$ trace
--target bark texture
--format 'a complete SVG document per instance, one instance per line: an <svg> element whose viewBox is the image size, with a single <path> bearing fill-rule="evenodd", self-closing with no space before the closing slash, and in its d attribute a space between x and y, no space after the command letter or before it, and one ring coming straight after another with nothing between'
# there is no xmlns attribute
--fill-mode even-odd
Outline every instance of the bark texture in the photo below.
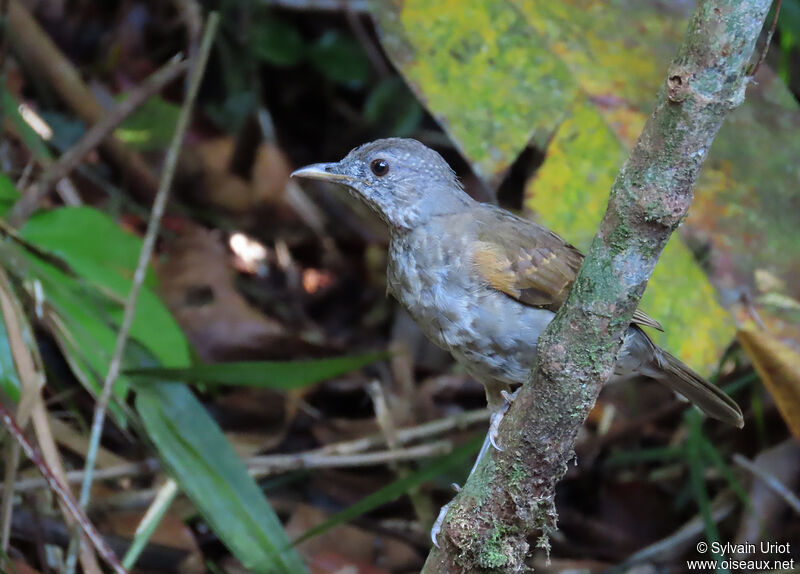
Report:
<svg viewBox="0 0 800 574"><path fill-rule="evenodd" d="M502 424L500 441L506 450L489 452L451 505L439 537L440 548L432 550L423 570L424 574L455 573L525 572L525 558L530 554L529 537L538 536L539 546L547 547L548 535L556 528L555 485L562 478L572 457L574 440L612 369L624 334L664 246L688 212L698 174L712 142L727 114L742 102L749 79L748 66L772 0L700 0L678 53L669 69L654 110L630 156L614 181L606 214L565 304L539 341L537 364Z"/></svg>

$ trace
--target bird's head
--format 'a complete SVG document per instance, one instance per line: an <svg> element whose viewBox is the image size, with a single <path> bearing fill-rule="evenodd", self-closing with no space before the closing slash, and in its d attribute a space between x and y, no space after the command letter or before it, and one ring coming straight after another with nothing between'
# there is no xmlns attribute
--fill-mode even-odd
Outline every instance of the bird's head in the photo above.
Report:
<svg viewBox="0 0 800 574"><path fill-rule="evenodd" d="M426 222L432 217L461 211L473 201L464 191L454 172L440 155L416 140L399 138L390 138L373 141L354 149L339 162L314 164L295 171L292 176L314 179L342 184L367 205L394 230L411 229Z"/></svg>

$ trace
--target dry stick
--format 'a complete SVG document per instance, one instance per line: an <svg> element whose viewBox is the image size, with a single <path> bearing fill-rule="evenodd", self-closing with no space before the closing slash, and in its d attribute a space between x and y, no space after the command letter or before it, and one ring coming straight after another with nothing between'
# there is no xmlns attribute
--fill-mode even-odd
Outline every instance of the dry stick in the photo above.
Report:
<svg viewBox="0 0 800 574"><path fill-rule="evenodd" d="M314 453L302 453L298 455L269 455L252 457L246 461L251 474L257 478L291 470L298 470L318 468L340 468L362 466L368 466L415 460L422 458L444 455L452 451L452 443L448 440L441 440L409 448L354 455L342 455L332 456Z"/></svg>
<svg viewBox="0 0 800 574"><path fill-rule="evenodd" d="M24 68L42 78L75 113L81 120L90 125L102 120L106 113L82 78L80 74L19 0L9 0L8 25L7 29L11 48ZM122 171L131 185L131 189L142 199L150 201L154 196L158 181L153 171L141 155L127 147L112 135L102 142L102 149Z"/></svg>
<svg viewBox="0 0 800 574"><path fill-rule="evenodd" d="M380 465L397 462L414 461L423 458L438 456L449 453L453 448L450 440L440 440L408 448L355 454L333 455L315 451L310 451L299 453L255 456L245 460L249 472L255 477L264 477L292 471L322 468L345 468ZM94 480L108 480L144 476L158 472L161 468L158 459L152 458L137 462L127 463L95 471ZM14 491L22 493L46 487L48 483L40 478L23 479L13 485ZM76 470L66 473L66 483L75 484L82 482L85 476L85 471ZM0 488L5 489L4 483Z"/></svg>
<svg viewBox="0 0 800 574"><path fill-rule="evenodd" d="M27 456L39 469L50 487L56 494L61 502L73 517L92 543L99 554L113 570L119 574L126 574L126 570L120 564L114 552L107 544L75 500L68 488L57 479L34 446L29 442L4 404L0 401L0 417L10 432L19 443Z"/></svg>
<svg viewBox="0 0 800 574"><path fill-rule="evenodd" d="M777 26L778 19L781 6L782 0L775 0L773 17L765 41L763 48L757 60L750 73L750 77L755 77L768 52L774 32Z"/></svg>
<svg viewBox="0 0 800 574"><path fill-rule="evenodd" d="M0 276L3 316L14 362L22 384L23 392L17 411L20 423L24 428L26 413L30 414L33 420L33 427L45 462L56 477L62 484L66 484L64 465L47 421L47 414L42 397L39 391L44 384L42 361L36 346L27 347L24 340L33 340L33 334L22 309L17 300L11 297L11 284L4 270L0 270ZM88 574L102 574L94 552L90 546L82 544L80 557L84 572ZM67 526L72 527L76 522L66 507L61 503L60 508ZM12 494L4 492L3 497Z"/></svg>
<svg viewBox="0 0 800 574"><path fill-rule="evenodd" d="M728 113L742 102L749 82L748 67L772 0L699 0L676 59L671 64L652 115L612 187L608 207L590 249L565 302L539 340L533 372L501 424L501 441L506 450L487 453L449 508L438 539L439 545L428 557L423 572L429 574L485 571L518 572L525 570L529 536L539 533L537 545L549 549L549 534L556 529L555 487L572 459L575 439L604 383L612 373L616 357L647 282L666 243L688 212L695 183L712 141Z"/></svg>
<svg viewBox="0 0 800 574"><path fill-rule="evenodd" d="M12 357L17 362L27 360L27 364L16 369L25 372L27 366L28 373L33 371L33 362L27 352L26 345L22 335L22 331L17 321L16 307L12 299L11 289L4 272L0 272L0 309ZM31 409L31 402L33 397L37 396L41 388L41 382L35 375L31 377L20 375L21 397L16 412L23 429L27 424ZM3 552L7 555L13 509L13 498L14 488L2 492L2 505L0 509L0 542ZM10 442L7 447L5 465L4 483L11 484L15 483L20 455L20 445L16 442Z"/></svg>
<svg viewBox="0 0 800 574"><path fill-rule="evenodd" d="M21 425L25 426L25 419L30 413L41 452L45 462L56 477L62 484L66 484L64 466L47 422L47 414L40 391L44 383L42 362L36 346L27 347L24 340L33 340L31 328L18 301L11 296L12 288L5 271L0 270L0 299L2 303L3 315L13 360L23 389L23 393L17 411ZM94 552L90 546L82 544L80 558L85 574L101 574L101 569ZM61 503L60 507L68 526L72 527L76 522L66 507ZM4 497L12 493L3 492Z"/></svg>
<svg viewBox="0 0 800 574"><path fill-rule="evenodd" d="M182 143L191 118L191 114L212 46L219 19L217 12L212 12L208 17L206 28L197 57L193 67L187 93L166 158L164 168L132 282L131 289L125 306L123 318L101 394L96 405L91 432L85 468L86 473L82 485L80 496L81 507L85 508L88 502L91 488L96 454L103 428L106 410L113 394L113 387L119 372L129 333L135 314L138 297L146 275L147 269L155 244L161 219L165 211ZM68 555L67 571L70 572L70 556L74 567L74 551Z"/></svg>
<svg viewBox="0 0 800 574"><path fill-rule="evenodd" d="M188 61L182 60L179 53L129 93L128 97L113 108L103 119L92 126L75 145L62 155L57 162L48 167L37 184L28 188L15 204L7 217L8 223L15 228L19 228L37 208L39 204L49 193L54 185L76 168L86 155L95 148L148 99L153 95L159 92L188 68Z"/></svg>
<svg viewBox="0 0 800 574"><path fill-rule="evenodd" d="M381 385L379 381L374 380L367 384L367 389L372 399L374 407L376 420L386 440L387 446L392 453L401 450L393 417ZM424 525L432 525L434 520L434 511L430 498L423 495L419 489L415 488L408 493L419 522ZM400 479L406 478L412 472L408 465L391 464L391 468Z"/></svg>
<svg viewBox="0 0 800 574"><path fill-rule="evenodd" d="M733 455L733 461L739 466L747 470L764 482L764 484L785 501L796 513L800 514L800 498L796 495L777 478L764 470L750 460L738 453Z"/></svg>

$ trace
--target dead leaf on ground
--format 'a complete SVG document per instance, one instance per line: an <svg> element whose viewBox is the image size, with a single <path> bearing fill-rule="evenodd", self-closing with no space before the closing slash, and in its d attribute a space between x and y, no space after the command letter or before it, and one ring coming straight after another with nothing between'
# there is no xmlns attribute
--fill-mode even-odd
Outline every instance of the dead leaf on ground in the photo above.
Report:
<svg viewBox="0 0 800 574"><path fill-rule="evenodd" d="M800 441L800 354L769 332L760 328L749 322L740 327L737 337L753 364L761 379L773 398L784 420L796 439Z"/></svg>
<svg viewBox="0 0 800 574"><path fill-rule="evenodd" d="M191 198L205 206L219 208L232 215L246 215L254 209L267 204L283 204L285 188L292 170L288 159L278 147L270 143L261 144L256 152L249 179L244 178L230 172L231 161L234 151L235 142L230 136L205 141L184 151L181 161L182 172L192 175L192 185L186 186L184 190Z"/></svg>
<svg viewBox="0 0 800 574"><path fill-rule="evenodd" d="M748 542L758 545L761 540L775 540L781 530L780 519L786 508L786 503L762 479L754 477L748 494L751 502L750 510L743 512L734 543L743 545ZM787 439L781 443L759 453L753 462L758 468L763 470L791 490L794 491L800 479L800 447L793 439ZM742 559L747 555L737 553L736 558Z"/></svg>
<svg viewBox="0 0 800 574"><path fill-rule="evenodd" d="M312 572L326 573L343 572L342 568L352 566L351 571L366 574L377 574L381 572L395 572L421 566L421 558L418 552L410 545L397 539L377 534L349 524L342 524L324 533L301 543L296 547L301 556L309 562ZM286 527L290 539L296 538L312 527L320 524L329 517L327 513L311 505L300 505L292 515ZM334 565L339 567L331 569Z"/></svg>
<svg viewBox="0 0 800 574"><path fill-rule="evenodd" d="M281 324L263 314L247 302L236 289L233 280L234 273L230 265L227 250L216 233L192 226L183 235L169 244L157 268L163 298L181 326L200 357L207 362L260 357L287 339L287 332Z"/></svg>

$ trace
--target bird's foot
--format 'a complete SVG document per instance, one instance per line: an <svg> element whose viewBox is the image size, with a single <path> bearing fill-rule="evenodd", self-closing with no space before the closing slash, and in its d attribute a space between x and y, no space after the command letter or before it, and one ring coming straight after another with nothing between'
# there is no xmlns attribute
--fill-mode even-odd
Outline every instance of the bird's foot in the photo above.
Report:
<svg viewBox="0 0 800 574"><path fill-rule="evenodd" d="M497 450L501 452L505 450L498 444L497 440L499 432L499 427L510 406L517 396L521 387L511 393L505 390L500 391L504 401L504 402L499 409L492 413L490 420L490 425L488 433L491 445Z"/></svg>
<svg viewBox="0 0 800 574"><path fill-rule="evenodd" d="M447 513L452 503L452 501L442 507L435 522L434 523L430 533L432 542L435 547L439 548L438 540L438 536ZM460 486L455 483L451 485L457 493L460 491Z"/></svg>

